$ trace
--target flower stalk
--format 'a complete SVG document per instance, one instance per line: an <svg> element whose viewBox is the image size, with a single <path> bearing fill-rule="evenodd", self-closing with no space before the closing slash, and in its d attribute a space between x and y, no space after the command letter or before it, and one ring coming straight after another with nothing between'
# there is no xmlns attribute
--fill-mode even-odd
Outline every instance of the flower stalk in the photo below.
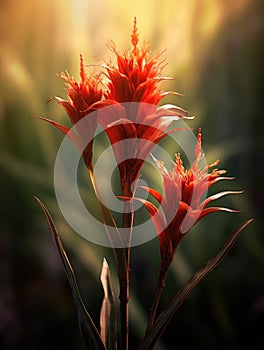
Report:
<svg viewBox="0 0 264 350"><path fill-rule="evenodd" d="M119 283L119 290L120 312L120 325L119 338L120 350L128 350L128 336L129 332L128 327L128 312L129 290L129 263L128 248L116 248L116 238L113 242L113 237L112 235L113 231L109 232L107 228L110 226L115 228L116 236L119 242L119 246L124 245L123 240L119 233L112 215L108 208L104 206L102 202L100 201L93 173L94 172L90 169L89 173L96 197L101 210L104 222L106 226L106 232L108 236L111 243L114 255L117 272Z"/></svg>

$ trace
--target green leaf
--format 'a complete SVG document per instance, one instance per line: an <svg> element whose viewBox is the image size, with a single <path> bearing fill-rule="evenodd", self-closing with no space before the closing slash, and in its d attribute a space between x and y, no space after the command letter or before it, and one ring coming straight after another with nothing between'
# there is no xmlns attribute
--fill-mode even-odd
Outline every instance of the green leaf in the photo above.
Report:
<svg viewBox="0 0 264 350"><path fill-rule="evenodd" d="M101 274L101 280L104 292L104 297L101 309L100 317L101 337L106 347L110 350L114 350L117 348L116 333L117 332L116 325L116 311L115 307L114 294L112 288L110 277L110 270L107 262L104 257Z"/></svg>
<svg viewBox="0 0 264 350"><path fill-rule="evenodd" d="M168 324L179 308L188 297L191 293L194 288L220 263L236 242L241 234L243 229L247 227L253 220L251 219L243 223L234 230L227 238L217 254L211 259L199 270L193 275L190 279L177 293L171 301L165 310L160 315L157 319L152 327L146 335L140 344L137 350L148 350L152 349L162 334L165 330Z"/></svg>
<svg viewBox="0 0 264 350"><path fill-rule="evenodd" d="M42 202L36 197L35 198L42 209L46 217L48 223L49 229L53 237L65 271L67 277L70 285L75 305L77 312L80 330L83 337L86 345L86 349L92 348L98 350L106 350L99 333L81 298L75 274L63 246L51 216L46 208Z"/></svg>

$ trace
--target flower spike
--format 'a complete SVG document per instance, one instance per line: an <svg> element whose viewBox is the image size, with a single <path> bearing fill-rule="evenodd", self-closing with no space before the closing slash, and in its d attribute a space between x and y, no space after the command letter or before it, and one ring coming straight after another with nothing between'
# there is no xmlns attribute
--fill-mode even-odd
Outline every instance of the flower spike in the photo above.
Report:
<svg viewBox="0 0 264 350"><path fill-rule="evenodd" d="M241 191L226 191L218 193L202 200L204 194L212 184L220 180L233 178L221 177L226 171L213 168L211 172L207 172L219 163L219 160L202 168L199 167L199 162L203 156L201 143L202 137L200 128L197 137L197 141L195 149L195 154L196 158L193 163L192 167L188 170L185 169L179 153L176 156L176 161L172 170L168 171L162 162L153 158L162 177L164 191L163 195L159 194L156 190L146 187L142 187L159 202L161 207L155 210L162 209L166 220L166 227L161 231L159 231L161 225L157 225L156 219L154 223L159 235L161 260L160 275L160 280L164 280L171 264L177 248L182 239L198 221L209 214L221 211L232 212L237 212L234 210L221 207L206 207L207 205L223 196L233 194L241 194ZM149 214L153 217L153 208Z"/></svg>
<svg viewBox="0 0 264 350"><path fill-rule="evenodd" d="M139 36L137 30L137 21L135 16L134 19L134 24L133 31L131 37L131 42L134 47L133 51L134 55L137 55L138 50L137 49L137 45L139 41Z"/></svg>

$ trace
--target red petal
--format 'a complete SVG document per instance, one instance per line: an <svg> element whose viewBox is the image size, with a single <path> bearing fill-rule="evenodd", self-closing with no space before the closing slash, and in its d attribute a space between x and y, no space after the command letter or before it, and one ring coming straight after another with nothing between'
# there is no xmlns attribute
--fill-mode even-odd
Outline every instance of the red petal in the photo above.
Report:
<svg viewBox="0 0 264 350"><path fill-rule="evenodd" d="M151 216L153 223L156 229L158 236L167 226L161 211L160 210L156 208L157 207L150 202L142 199L140 201L143 203Z"/></svg>
<svg viewBox="0 0 264 350"><path fill-rule="evenodd" d="M106 100L104 101L98 102L90 106L94 109L99 109L98 112L98 123L101 124L104 129L105 129L114 125L114 123L117 124L121 124L120 120L124 120L126 112L124 106L123 106L115 101L111 100ZM129 120L125 119L127 124L127 122L132 122Z"/></svg>
<svg viewBox="0 0 264 350"><path fill-rule="evenodd" d="M70 128L62 125L54 121L47 118L42 117L35 115L38 119L46 121L51 124L53 125L61 131L66 135L67 135L67 134L70 130Z"/></svg>
<svg viewBox="0 0 264 350"><path fill-rule="evenodd" d="M41 120L43 120L51 124L61 131L67 136L68 136L71 141L75 146L79 151L80 149L80 140L78 139L78 135L76 135L72 129L68 127L62 125L52 120L42 117L36 115L37 118Z"/></svg>
<svg viewBox="0 0 264 350"><path fill-rule="evenodd" d="M233 213L236 213L240 211L229 209L230 208L220 207L209 207L211 208L206 208L202 210L201 215L199 217L198 221L199 221L204 217L212 213L222 211Z"/></svg>
<svg viewBox="0 0 264 350"><path fill-rule="evenodd" d="M185 110L178 106L171 104L165 104L165 105L158 107L159 112L160 111L164 111L166 114L169 113L168 115L172 116L174 114L175 116L179 116L180 118L187 117L188 115L188 111Z"/></svg>
<svg viewBox="0 0 264 350"><path fill-rule="evenodd" d="M162 213L155 205L148 201L140 198L132 197L132 199L137 201L141 203L145 206L149 213L152 219L154 225L156 229L158 236L167 226L167 225L162 214ZM131 200L131 198L129 197L121 196L117 196L117 198L121 198L125 200Z"/></svg>
<svg viewBox="0 0 264 350"><path fill-rule="evenodd" d="M223 196L233 194L241 194L244 192L242 191L224 191L219 193L218 193L207 198L201 203L201 206L204 207L209 203L214 200L216 200L222 197Z"/></svg>
<svg viewBox="0 0 264 350"><path fill-rule="evenodd" d="M71 104L71 103L62 99L58 97L54 97L53 99L55 99L64 109L70 118L71 121L73 125L77 123L80 119L81 117Z"/></svg>
<svg viewBox="0 0 264 350"><path fill-rule="evenodd" d="M145 190L151 195L161 204L163 196L162 198L162 196L159 192L153 189L146 186L138 186L138 187L143 189Z"/></svg>

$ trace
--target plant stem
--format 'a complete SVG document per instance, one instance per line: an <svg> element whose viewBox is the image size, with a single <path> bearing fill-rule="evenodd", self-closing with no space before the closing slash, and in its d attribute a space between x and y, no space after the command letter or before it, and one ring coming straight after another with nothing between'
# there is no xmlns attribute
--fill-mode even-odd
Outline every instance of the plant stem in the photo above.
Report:
<svg viewBox="0 0 264 350"><path fill-rule="evenodd" d="M160 300L163 289L162 287L161 287L157 289L154 300L151 310L151 312L148 326L146 332L147 333L148 331L153 325L154 324L157 312Z"/></svg>
<svg viewBox="0 0 264 350"><path fill-rule="evenodd" d="M156 317L160 301L161 296L165 285L165 279L166 281L167 272L166 275L161 276L161 274L159 274L159 277L157 285L156 291L151 309L149 321L147 326L145 334L149 333L148 332L152 327L156 319Z"/></svg>
<svg viewBox="0 0 264 350"><path fill-rule="evenodd" d="M134 218L132 205L131 202L124 202L124 210L122 218L122 224L123 232L122 236L124 244L124 253L126 260L126 267L123 276L119 279L120 285L120 318L121 326L120 324L121 332L121 350L128 350L129 330L129 317L128 304L130 296L129 290L130 260L130 248L132 235L133 219ZM130 189L125 185L122 192L124 197L127 197L131 195Z"/></svg>
<svg viewBox="0 0 264 350"><path fill-rule="evenodd" d="M128 304L130 296L129 293L130 251L130 246L132 234L133 220L134 217L131 202L124 202L124 210L122 218L122 228L123 226L122 236L120 237L117 229L117 233L121 248L116 248L114 244L112 246L115 259L119 282L120 318L120 350L128 350L129 315L128 314ZM116 227L115 223L110 211L101 202L96 188L96 184L94 179L92 166L90 166L89 171L91 180L98 202L102 212L104 224ZM122 192L124 197L131 196L130 188L126 182ZM111 234L109 237L111 244Z"/></svg>
<svg viewBox="0 0 264 350"><path fill-rule="evenodd" d="M123 350L127 350L128 348L128 333L129 329L128 322L128 312L129 290L129 271L127 263L127 259L125 268L121 270L121 274L119 274L120 296L119 294L120 304L120 330L121 334L120 341L120 349ZM125 250L124 248L124 252L125 254Z"/></svg>
<svg viewBox="0 0 264 350"><path fill-rule="evenodd" d="M128 350L128 301L129 297L128 286L128 278L129 280L128 271L128 266L127 259L128 255L125 248L116 248L115 243L118 242L120 247L124 246L122 236L121 238L119 232L116 227L115 222L108 208L103 205L99 198L93 174L92 166L89 170L91 180L96 197L102 213L104 223L109 226L116 228L116 237L117 241L112 242L112 236L106 228L106 232L108 235L113 250L119 282L119 286L120 290L119 292L120 306L120 320L121 324L120 329L120 350Z"/></svg>

